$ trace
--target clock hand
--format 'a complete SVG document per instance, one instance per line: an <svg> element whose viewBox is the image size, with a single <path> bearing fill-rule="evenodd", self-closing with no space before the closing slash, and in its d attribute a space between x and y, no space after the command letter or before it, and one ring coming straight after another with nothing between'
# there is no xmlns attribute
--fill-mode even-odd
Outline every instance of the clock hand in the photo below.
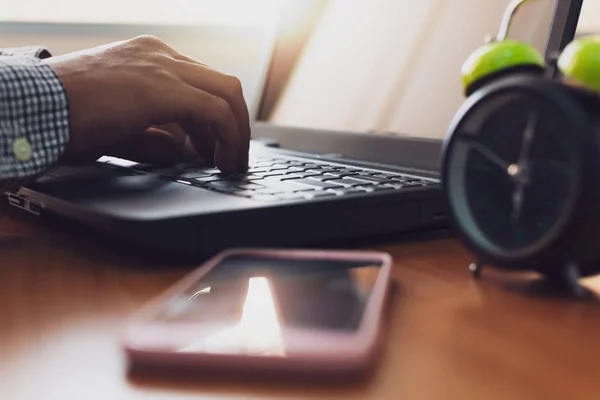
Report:
<svg viewBox="0 0 600 400"><path fill-rule="evenodd" d="M525 186L529 184L529 178L527 173L523 174L524 171L527 167L527 160L535 133L538 115L532 113L529 118L525 130L522 144L517 164L509 166L509 174L515 178L516 182L516 188L512 196L513 211L511 219L513 223L517 222L521 214L524 200L524 196Z"/></svg>
<svg viewBox="0 0 600 400"><path fill-rule="evenodd" d="M511 218L512 223L516 223L520 217L522 209L524 199L524 195L525 183L521 181L517 183L517 187L515 191L512 196L512 202L513 208Z"/></svg>
<svg viewBox="0 0 600 400"><path fill-rule="evenodd" d="M518 167L522 168L528 157L533 139L535 134L535 130L537 123L538 113L532 113L529 118L525 130L523 140L519 157L518 162Z"/></svg>
<svg viewBox="0 0 600 400"><path fill-rule="evenodd" d="M507 172L511 164L478 142L473 141L469 144L481 154L489 160Z"/></svg>

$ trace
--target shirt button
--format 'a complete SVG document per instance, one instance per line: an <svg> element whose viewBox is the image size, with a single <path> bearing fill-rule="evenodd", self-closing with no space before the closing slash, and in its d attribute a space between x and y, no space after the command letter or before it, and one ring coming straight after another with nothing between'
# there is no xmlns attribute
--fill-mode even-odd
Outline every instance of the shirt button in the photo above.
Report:
<svg viewBox="0 0 600 400"><path fill-rule="evenodd" d="M13 151L17 159L21 161L27 161L31 160L32 154L32 148L29 142L24 138L18 138L13 143Z"/></svg>

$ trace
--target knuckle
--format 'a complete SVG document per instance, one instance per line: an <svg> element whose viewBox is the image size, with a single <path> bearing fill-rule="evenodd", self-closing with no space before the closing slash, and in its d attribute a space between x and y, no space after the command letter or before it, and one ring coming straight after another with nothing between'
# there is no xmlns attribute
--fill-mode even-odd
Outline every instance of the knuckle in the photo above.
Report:
<svg viewBox="0 0 600 400"><path fill-rule="evenodd" d="M234 76L228 76L227 78L226 85L226 89L228 98L238 98L243 96L243 90L241 81L236 77Z"/></svg>
<svg viewBox="0 0 600 400"><path fill-rule="evenodd" d="M153 35L141 35L134 38L133 41L146 47L153 48L162 47L163 43L159 38Z"/></svg>

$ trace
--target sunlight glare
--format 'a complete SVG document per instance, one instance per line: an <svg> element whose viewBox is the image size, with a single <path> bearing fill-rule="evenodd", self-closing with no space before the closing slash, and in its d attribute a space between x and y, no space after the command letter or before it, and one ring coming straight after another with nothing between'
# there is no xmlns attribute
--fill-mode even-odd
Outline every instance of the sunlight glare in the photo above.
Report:
<svg viewBox="0 0 600 400"><path fill-rule="evenodd" d="M254 277L249 279L249 287L243 307L243 311L239 323L210 336L200 343L181 350L188 352L195 352L204 351L210 353L245 353L278 356L285 356L285 349L278 315L268 279L264 277Z"/></svg>

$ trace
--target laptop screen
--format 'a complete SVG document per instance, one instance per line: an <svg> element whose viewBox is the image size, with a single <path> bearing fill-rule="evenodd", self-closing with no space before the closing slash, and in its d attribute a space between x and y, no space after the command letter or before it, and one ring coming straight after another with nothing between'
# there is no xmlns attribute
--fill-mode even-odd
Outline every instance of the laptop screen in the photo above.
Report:
<svg viewBox="0 0 600 400"><path fill-rule="evenodd" d="M445 136L449 124L464 98L461 82L461 66L473 50L482 45L486 34L496 35L508 1L463 0L459 1L433 0L318 0L291 3L284 12L283 25L266 83L258 119L282 126L353 132L441 139ZM539 0L524 6L515 17L510 37L531 43L544 53L555 4L555 0Z"/></svg>

